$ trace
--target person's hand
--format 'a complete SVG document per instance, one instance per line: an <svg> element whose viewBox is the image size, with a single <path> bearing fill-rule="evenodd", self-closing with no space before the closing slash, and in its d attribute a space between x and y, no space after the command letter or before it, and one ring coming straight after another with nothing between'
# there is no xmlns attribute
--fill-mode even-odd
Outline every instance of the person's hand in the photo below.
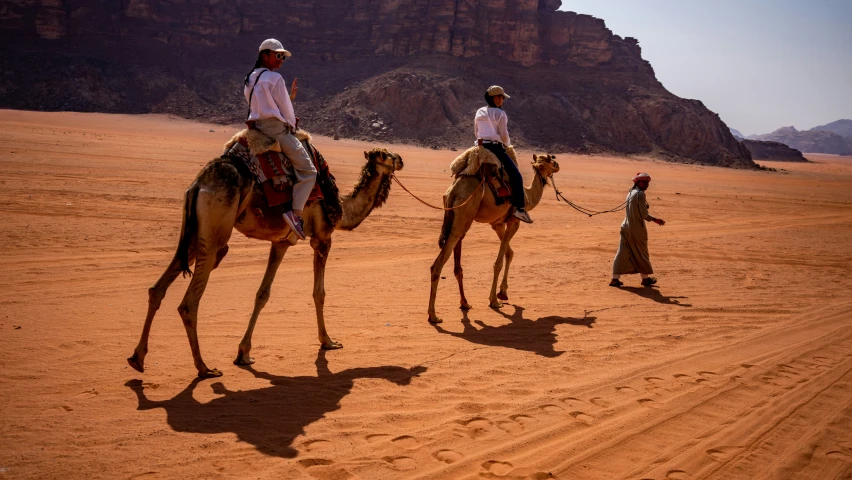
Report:
<svg viewBox="0 0 852 480"><path fill-rule="evenodd" d="M291 85L290 93L290 97L291 101L294 101L297 95L298 91L298 79L294 78Z"/></svg>
<svg viewBox="0 0 852 480"><path fill-rule="evenodd" d="M654 222L661 226L665 225L666 222L663 220L655 217Z"/></svg>

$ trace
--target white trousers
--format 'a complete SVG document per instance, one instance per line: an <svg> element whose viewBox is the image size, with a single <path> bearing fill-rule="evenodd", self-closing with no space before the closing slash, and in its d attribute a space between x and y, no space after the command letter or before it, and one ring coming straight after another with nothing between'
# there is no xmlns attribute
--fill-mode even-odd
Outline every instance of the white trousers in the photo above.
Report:
<svg viewBox="0 0 852 480"><path fill-rule="evenodd" d="M284 155L288 158L293 166L296 177L296 182L293 186L293 193L292 210L303 210L316 181L317 172L312 160L300 141L295 136L291 134L288 126L276 118L259 119L255 123L256 128L267 136L275 138L278 142Z"/></svg>

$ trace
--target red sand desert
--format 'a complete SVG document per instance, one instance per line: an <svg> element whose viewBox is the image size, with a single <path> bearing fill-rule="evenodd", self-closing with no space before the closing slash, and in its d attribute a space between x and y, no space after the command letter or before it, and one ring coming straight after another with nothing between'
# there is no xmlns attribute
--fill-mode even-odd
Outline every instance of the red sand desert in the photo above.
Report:
<svg viewBox="0 0 852 480"><path fill-rule="evenodd" d="M235 128L150 116L0 111L1 304L0 325L0 478L318 478L322 479L445 478L667 479L852 478L852 172L851 158L811 155L809 164L769 164L779 172L741 171L601 156L559 155L558 185L575 203L601 209L620 204L637 170L655 177L648 195L653 214L668 221L665 227L649 225L651 255L660 281L657 289L640 288L638 276L626 277L625 289L607 287L622 215L583 216L555 201L552 188L515 238L508 304L501 310L489 309L487 299L498 242L489 226L475 224L463 243L466 292L475 309L462 314L451 263L445 268L437 299L442 328L428 324L429 267L436 256L442 213L426 208L394 185L388 203L352 232L336 232L326 275L326 318L331 336L345 345L343 350L319 352L312 296L312 250L305 243L289 249L254 335L254 369L232 365L264 270L269 246L236 233L200 304L199 336L206 363L225 372L221 379L197 380L184 329L176 310L189 280L177 279L155 319L144 375L131 369L125 361L137 343L147 306L147 291L171 259L179 234L183 193L201 166L216 155ZM449 184L448 165L456 153L390 145L406 162L398 177L419 196L436 203ZM344 193L348 193L363 163L367 143L316 138Z"/></svg>

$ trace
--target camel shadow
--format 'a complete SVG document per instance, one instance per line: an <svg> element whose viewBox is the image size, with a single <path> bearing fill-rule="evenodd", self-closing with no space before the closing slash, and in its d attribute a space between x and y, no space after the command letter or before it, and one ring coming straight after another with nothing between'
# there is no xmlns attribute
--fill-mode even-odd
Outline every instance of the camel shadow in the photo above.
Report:
<svg viewBox="0 0 852 480"><path fill-rule="evenodd" d="M269 387L244 391L230 391L220 381L211 385L214 392L221 396L203 404L193 398L193 392L201 380L196 378L181 392L172 399L160 401L148 400L141 380L131 380L125 384L135 392L139 403L138 410L165 409L169 426L175 431L205 434L230 432L236 434L239 440L252 444L261 452L267 455L288 458L297 457L298 451L291 446L295 438L304 433L307 426L340 408L340 400L350 392L356 379L371 378L385 379L398 385L407 385L427 369L421 366L410 369L397 366L386 366L348 369L334 374L329 370L324 350L320 352L316 361L317 376L284 377L258 371L251 367L243 367L256 377L271 382Z"/></svg>
<svg viewBox="0 0 852 480"><path fill-rule="evenodd" d="M510 315L498 309L493 309L512 322L511 323L494 327L486 324L480 320L472 321L481 328L474 327L468 316L467 311L463 311L463 317L461 321L464 327L463 332L454 332L446 330L439 324L431 324L438 332L466 340L472 343L491 346L497 346L531 352L544 357L553 358L565 353L564 351L554 351L556 341L555 326L565 324L590 328L595 323L596 317L573 318L569 317L553 316L542 317L536 320L527 319L523 317L524 307L514 306L515 312Z"/></svg>
<svg viewBox="0 0 852 480"><path fill-rule="evenodd" d="M684 299L689 298L684 296L665 296L660 291L653 287L629 287L621 286L621 290L627 291L662 304L673 305L684 307L692 307L692 304L681 303L678 299Z"/></svg>

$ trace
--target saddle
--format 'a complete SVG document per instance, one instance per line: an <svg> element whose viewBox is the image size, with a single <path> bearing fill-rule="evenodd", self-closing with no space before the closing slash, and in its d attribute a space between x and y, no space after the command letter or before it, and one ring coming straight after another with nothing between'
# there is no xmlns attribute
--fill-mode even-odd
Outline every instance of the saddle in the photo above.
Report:
<svg viewBox="0 0 852 480"><path fill-rule="evenodd" d="M255 180L264 193L268 206L273 207L292 203L292 188L296 181L296 177L291 161L283 154L277 141L257 130L245 129L236 133L224 146L224 155L241 159L252 173ZM324 184L333 186L333 197L337 201L337 188L328 166L323 157L311 142L310 134L300 130L295 135L309 154L317 171L317 181L309 196L308 204L325 199L327 195L323 191Z"/></svg>
<svg viewBox="0 0 852 480"><path fill-rule="evenodd" d="M498 158L489 150L481 146L474 146L459 155L450 165L452 176L456 178L463 176L485 176L485 183L495 196L497 206L507 202L511 195L510 179ZM515 150L511 145L506 148L507 153L516 165L518 164Z"/></svg>

